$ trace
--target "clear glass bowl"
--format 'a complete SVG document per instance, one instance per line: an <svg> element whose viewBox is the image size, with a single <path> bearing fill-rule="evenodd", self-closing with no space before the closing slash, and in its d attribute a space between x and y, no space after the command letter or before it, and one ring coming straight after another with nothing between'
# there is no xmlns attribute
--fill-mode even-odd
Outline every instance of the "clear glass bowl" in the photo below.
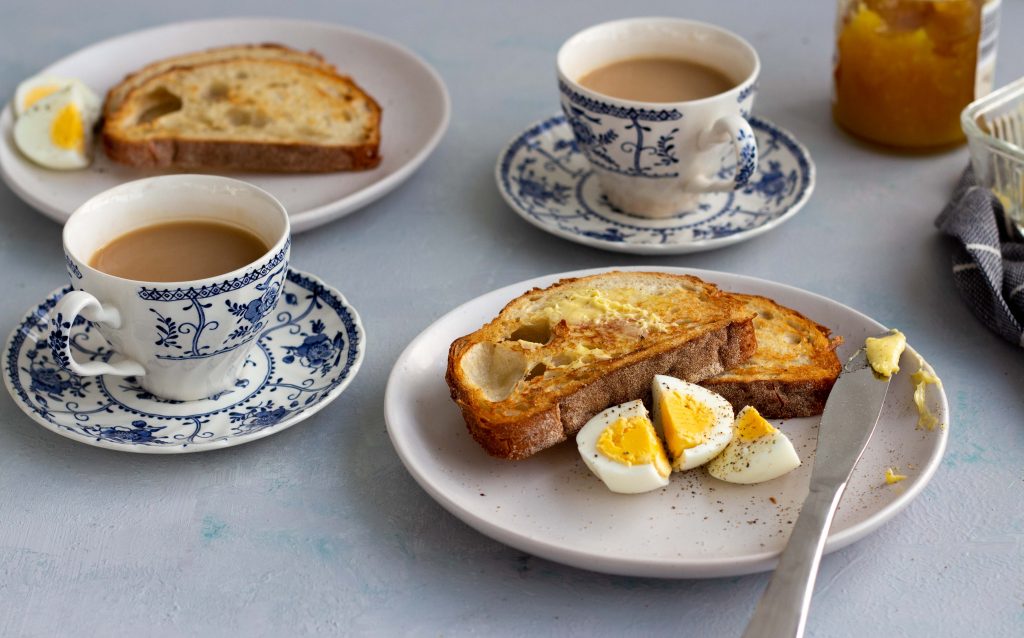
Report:
<svg viewBox="0 0 1024 638"><path fill-rule="evenodd" d="M1001 201L1010 219L1024 232L1024 77L1013 82L969 104L961 114L961 124L968 140L972 166L980 183L990 189Z"/></svg>

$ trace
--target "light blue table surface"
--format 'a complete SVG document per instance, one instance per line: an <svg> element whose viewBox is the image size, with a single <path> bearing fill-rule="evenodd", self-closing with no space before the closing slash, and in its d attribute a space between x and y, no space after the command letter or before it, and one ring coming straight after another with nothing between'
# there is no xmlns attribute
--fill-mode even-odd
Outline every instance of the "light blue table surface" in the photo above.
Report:
<svg viewBox="0 0 1024 638"><path fill-rule="evenodd" d="M444 511L410 478L387 439L382 406L387 374L407 342L450 308L494 288L538 275L588 267L643 264L705 268L763 277L824 294L904 331L944 379L952 410L950 445L940 470L920 497L877 533L824 559L808 628L812 636L1024 636L1024 353L985 330L959 301L951 282L949 244L931 225L968 158L964 148L932 156L888 156L852 141L833 126L829 110L834 4L830 2L584 2L202 2L16 2L0 3L0 99L9 97L20 80L79 47L131 30L177 20L236 15L284 15L341 23L392 38L411 47L438 69L450 89L454 113L447 136L422 169L399 190L354 215L294 239L293 263L338 286L362 315L370 338L364 367L342 398L309 420L279 435L225 451L160 458L97 450L45 431L22 414L5 392L0 397L0 636L350 635L738 635L766 582L766 575L699 581L648 580L600 575L530 557L479 534ZM759 51L763 66L756 112L793 131L810 150L819 170L816 191L805 209L785 225L749 243L691 256L643 258L592 250L546 235L515 216L500 199L491 176L497 152L522 126L557 110L552 61L561 40L590 23L637 14L684 16L719 23L744 35ZM0 325L6 335L28 307L65 282L59 228L0 186ZM1024 1L1004 0L997 85L1024 75Z"/></svg>

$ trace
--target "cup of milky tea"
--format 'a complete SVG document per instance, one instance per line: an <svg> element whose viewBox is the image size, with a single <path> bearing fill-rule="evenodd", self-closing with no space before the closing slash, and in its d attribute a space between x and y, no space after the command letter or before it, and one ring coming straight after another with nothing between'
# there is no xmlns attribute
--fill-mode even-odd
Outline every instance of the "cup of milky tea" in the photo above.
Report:
<svg viewBox="0 0 1024 638"><path fill-rule="evenodd" d="M575 34L563 44L556 57L561 104L580 150L586 156L611 204L629 213L652 218L669 217L693 205L702 193L728 191L744 186L757 167L757 146L748 119L752 106L761 62L752 46L739 36L714 25L678 18L634 18L598 24Z"/></svg>
<svg viewBox="0 0 1024 638"><path fill-rule="evenodd" d="M251 184L230 178L206 175L168 175L128 182L93 197L72 214L63 230L65 258L72 288L54 306L48 341L56 361L78 376L135 376L142 388L161 398L185 401L206 398L232 386L278 300L290 257L290 227L287 212L277 199ZM109 356L83 358L70 335L71 326L77 321L90 320L112 347Z"/></svg>

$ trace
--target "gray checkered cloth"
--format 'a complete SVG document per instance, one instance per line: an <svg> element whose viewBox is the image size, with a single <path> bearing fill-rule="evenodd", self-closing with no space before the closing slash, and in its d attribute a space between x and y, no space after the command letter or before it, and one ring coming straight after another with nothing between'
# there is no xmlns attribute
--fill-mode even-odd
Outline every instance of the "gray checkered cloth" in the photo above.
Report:
<svg viewBox="0 0 1024 638"><path fill-rule="evenodd" d="M964 173L950 201L935 222L940 230L956 239L958 243L953 252L952 269L953 279L961 297L976 316L990 329L1016 345L1024 347L1024 237L1005 214L1001 202L985 187L979 185L972 171L969 167Z"/></svg>

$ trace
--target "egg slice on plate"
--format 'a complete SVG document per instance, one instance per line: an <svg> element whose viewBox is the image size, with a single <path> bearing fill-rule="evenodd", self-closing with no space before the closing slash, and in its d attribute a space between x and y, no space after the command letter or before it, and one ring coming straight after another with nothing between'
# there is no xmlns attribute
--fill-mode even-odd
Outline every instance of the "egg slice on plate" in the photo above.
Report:
<svg viewBox="0 0 1024 638"><path fill-rule="evenodd" d="M47 75L39 75L23 81L16 89L13 105L15 115L19 117L35 103L73 84L88 90L79 80Z"/></svg>
<svg viewBox="0 0 1024 638"><path fill-rule="evenodd" d="M770 424L752 406L745 406L737 416L735 437L722 453L708 464L708 472L714 477L730 483L751 484L767 481L786 474L800 465L800 460L792 444L785 434Z"/></svg>
<svg viewBox="0 0 1024 638"><path fill-rule="evenodd" d="M730 403L720 395L700 386L670 376L658 375L654 378L652 389L655 428L663 434L674 471L687 470L707 463L725 449L733 437L733 409Z"/></svg>
<svg viewBox="0 0 1024 638"><path fill-rule="evenodd" d="M668 485L671 466L646 409L640 399L609 408L598 414L585 424L575 438L582 458L591 471L602 480L610 491L627 494L646 492Z"/></svg>
<svg viewBox="0 0 1024 638"><path fill-rule="evenodd" d="M18 118L14 127L14 140L19 149L31 160L43 166L58 169L84 168L91 163L93 128L99 116L99 99L86 87L79 82L73 82L35 101Z"/></svg>

